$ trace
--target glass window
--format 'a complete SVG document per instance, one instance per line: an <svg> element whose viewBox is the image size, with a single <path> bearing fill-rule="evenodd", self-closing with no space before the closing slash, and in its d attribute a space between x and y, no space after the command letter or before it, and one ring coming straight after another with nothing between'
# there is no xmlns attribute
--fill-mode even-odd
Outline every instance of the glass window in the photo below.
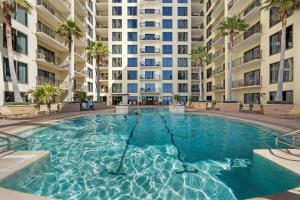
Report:
<svg viewBox="0 0 300 200"><path fill-rule="evenodd" d="M120 83L112 83L112 93L122 93L122 84Z"/></svg>
<svg viewBox="0 0 300 200"><path fill-rule="evenodd" d="M164 96L163 95L162 100L163 105L168 105L172 104L172 98L173 100L172 96Z"/></svg>
<svg viewBox="0 0 300 200"><path fill-rule="evenodd" d="M137 7L128 7L128 14L127 12L128 16L136 16L137 14Z"/></svg>
<svg viewBox="0 0 300 200"><path fill-rule="evenodd" d="M145 86L145 90L148 92L155 92L155 84L153 83L146 83Z"/></svg>
<svg viewBox="0 0 300 200"><path fill-rule="evenodd" d="M189 1L185 0L177 0L178 3L187 3Z"/></svg>
<svg viewBox="0 0 300 200"><path fill-rule="evenodd" d="M281 32L278 32L270 36L270 55L273 55L280 52L281 44L280 46L281 36ZM293 26L288 26L286 30L286 49L294 48L293 47Z"/></svg>
<svg viewBox="0 0 300 200"><path fill-rule="evenodd" d="M156 62L155 63L155 59L145 59L145 64L143 65L148 66L155 66Z"/></svg>
<svg viewBox="0 0 300 200"><path fill-rule="evenodd" d="M172 20L168 19L164 19L163 22L163 28L166 29L172 29Z"/></svg>
<svg viewBox="0 0 300 200"><path fill-rule="evenodd" d="M88 92L93 92L93 83L92 82L88 82Z"/></svg>
<svg viewBox="0 0 300 200"><path fill-rule="evenodd" d="M188 14L187 7L178 7L178 16L187 16Z"/></svg>
<svg viewBox="0 0 300 200"><path fill-rule="evenodd" d="M178 28L180 29L184 29L188 28L188 21L186 20L178 20Z"/></svg>
<svg viewBox="0 0 300 200"><path fill-rule="evenodd" d="M285 82L289 82L293 81L293 58L290 58L285 60L284 72L283 81ZM270 84L274 84L278 83L278 79L279 69L280 62L277 62L270 65Z"/></svg>
<svg viewBox="0 0 300 200"><path fill-rule="evenodd" d="M163 7L163 13L162 11L163 15L164 16L172 16L172 7Z"/></svg>
<svg viewBox="0 0 300 200"><path fill-rule="evenodd" d="M163 3L172 3L172 0L163 0Z"/></svg>
<svg viewBox="0 0 300 200"><path fill-rule="evenodd" d="M186 83L179 83L178 86L178 92L181 93L187 93L188 91L188 84Z"/></svg>
<svg viewBox="0 0 300 200"><path fill-rule="evenodd" d="M88 69L88 76L89 78L93 78L93 69L89 68Z"/></svg>
<svg viewBox="0 0 300 200"><path fill-rule="evenodd" d="M188 33L186 32L178 32L178 41L188 41Z"/></svg>
<svg viewBox="0 0 300 200"><path fill-rule="evenodd" d="M188 67L188 58L178 58L178 67Z"/></svg>
<svg viewBox="0 0 300 200"><path fill-rule="evenodd" d="M173 91L172 84L170 83L166 83L162 84L163 89L162 87L163 93L172 93Z"/></svg>
<svg viewBox="0 0 300 200"><path fill-rule="evenodd" d="M210 68L206 70L207 79L211 78L212 76L212 68Z"/></svg>
<svg viewBox="0 0 300 200"><path fill-rule="evenodd" d="M22 8L18 6L16 6L16 11L14 16L13 16L15 20L22 24L26 26L28 25L28 16L25 10Z"/></svg>
<svg viewBox="0 0 300 200"><path fill-rule="evenodd" d="M188 54L188 45L178 45L178 54Z"/></svg>
<svg viewBox="0 0 300 200"><path fill-rule="evenodd" d="M112 67L122 67L122 58L112 58Z"/></svg>
<svg viewBox="0 0 300 200"><path fill-rule="evenodd" d="M251 104L249 103L259 104L260 102L260 93L245 93L244 96L244 104Z"/></svg>
<svg viewBox="0 0 300 200"><path fill-rule="evenodd" d="M112 19L112 28L122 28L122 19Z"/></svg>
<svg viewBox="0 0 300 200"><path fill-rule="evenodd" d="M163 41L172 41L172 32L163 32Z"/></svg>
<svg viewBox="0 0 300 200"><path fill-rule="evenodd" d="M128 0L128 3L137 3L137 0Z"/></svg>
<svg viewBox="0 0 300 200"><path fill-rule="evenodd" d="M173 65L173 59L171 58L164 58L162 59L163 65L163 67L172 67Z"/></svg>
<svg viewBox="0 0 300 200"><path fill-rule="evenodd" d="M112 54L122 54L122 45L112 45Z"/></svg>
<svg viewBox="0 0 300 200"><path fill-rule="evenodd" d="M143 78L148 79L154 79L155 77L155 72L153 71L145 71L145 77Z"/></svg>
<svg viewBox="0 0 300 200"><path fill-rule="evenodd" d="M207 92L211 92L212 90L212 82L208 82L206 85L206 90Z"/></svg>
<svg viewBox="0 0 300 200"><path fill-rule="evenodd" d="M16 30L17 29L12 29L12 40L13 50L21 54L27 55L28 51L28 48L27 35L23 34L23 33ZM7 47L7 42L6 38L5 31L3 31L3 45L6 49ZM3 30L5 30L5 25L3 25Z"/></svg>
<svg viewBox="0 0 300 200"><path fill-rule="evenodd" d="M277 24L281 21L280 18L279 14L278 13L278 8L274 8L276 7L270 9L270 27L271 27ZM292 15L293 13L292 9L291 11L290 9L288 12L288 17Z"/></svg>
<svg viewBox="0 0 300 200"><path fill-rule="evenodd" d="M163 45L163 54L172 54L172 45Z"/></svg>
<svg viewBox="0 0 300 200"><path fill-rule="evenodd" d="M127 24L128 28L137 28L137 20L135 19L128 19L127 23L129 24Z"/></svg>
<svg viewBox="0 0 300 200"><path fill-rule="evenodd" d="M127 79L130 80L137 80L137 71L128 71L127 74L128 74Z"/></svg>
<svg viewBox="0 0 300 200"><path fill-rule="evenodd" d="M122 7L120 6L113 6L112 9L112 15L115 16L121 16L122 14Z"/></svg>
<svg viewBox="0 0 300 200"><path fill-rule="evenodd" d="M163 80L172 80L172 71L163 71Z"/></svg>
<svg viewBox="0 0 300 200"><path fill-rule="evenodd" d="M138 62L137 58L128 58L128 62L127 67L137 67L137 62Z"/></svg>
<svg viewBox="0 0 300 200"><path fill-rule="evenodd" d="M122 80L122 71L120 70L113 70L112 73L112 80Z"/></svg>
<svg viewBox="0 0 300 200"><path fill-rule="evenodd" d="M283 91L282 95L283 99L283 101L288 103L293 104L293 98L294 94L293 96L293 91ZM270 101L275 101L276 93L278 92L270 92Z"/></svg>
<svg viewBox="0 0 300 200"><path fill-rule="evenodd" d="M129 83L127 89L128 89L128 93L137 93L137 87L138 89L137 84L138 83Z"/></svg>
<svg viewBox="0 0 300 200"><path fill-rule="evenodd" d="M122 0L112 0L112 3L122 3Z"/></svg>
<svg viewBox="0 0 300 200"><path fill-rule="evenodd" d="M128 32L128 41L137 41L137 32Z"/></svg>
<svg viewBox="0 0 300 200"><path fill-rule="evenodd" d="M122 32L112 32L112 41L122 41Z"/></svg>
<svg viewBox="0 0 300 200"><path fill-rule="evenodd" d="M17 77L18 83L25 84L29 83L28 82L28 69L27 64L20 62L14 61L16 75ZM11 81L11 77L9 67L9 62L7 58L3 58L3 69L4 81L9 82L7 81Z"/></svg>
<svg viewBox="0 0 300 200"><path fill-rule="evenodd" d="M188 80L188 71L178 71L178 80Z"/></svg>
<svg viewBox="0 0 300 200"><path fill-rule="evenodd" d="M137 45L128 45L128 54L137 54Z"/></svg>

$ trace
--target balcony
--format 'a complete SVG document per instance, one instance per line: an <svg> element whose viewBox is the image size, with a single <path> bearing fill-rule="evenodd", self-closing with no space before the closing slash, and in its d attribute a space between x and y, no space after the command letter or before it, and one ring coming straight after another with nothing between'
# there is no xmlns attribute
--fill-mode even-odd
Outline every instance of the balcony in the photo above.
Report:
<svg viewBox="0 0 300 200"><path fill-rule="evenodd" d="M236 80L232 82L232 88L236 90L238 89L253 88L257 88L261 87L262 79L261 77L255 77L257 78L249 79L242 79Z"/></svg>
<svg viewBox="0 0 300 200"><path fill-rule="evenodd" d="M219 34L214 37L212 41L212 46L219 46L224 45L225 40L223 36L219 33Z"/></svg>
<svg viewBox="0 0 300 200"><path fill-rule="evenodd" d="M212 13L212 17L219 16L222 11L224 11L224 0L219 0L215 2L214 6L211 11Z"/></svg>
<svg viewBox="0 0 300 200"><path fill-rule="evenodd" d="M149 49L145 48L141 48L140 51L141 54L159 54L160 52L160 48L155 48L151 49L153 48Z"/></svg>
<svg viewBox="0 0 300 200"><path fill-rule="evenodd" d="M107 4L108 2L108 0L96 0L96 4Z"/></svg>
<svg viewBox="0 0 300 200"><path fill-rule="evenodd" d="M148 41L152 42L156 41L160 41L160 35L150 34L152 35L149 34L147 35L142 35L140 36L140 40L143 41L147 42Z"/></svg>
<svg viewBox="0 0 300 200"><path fill-rule="evenodd" d="M250 20L258 16L259 11L260 13L261 5L261 0L255 0L249 4L239 15L246 20Z"/></svg>
<svg viewBox="0 0 300 200"><path fill-rule="evenodd" d="M246 57L245 56L234 60L232 66L233 69L244 67L259 65L260 64L262 59L261 54L261 52L257 52L250 56Z"/></svg>
<svg viewBox="0 0 300 200"><path fill-rule="evenodd" d="M216 67L213 71L212 75L214 76L218 76L224 73L225 71L225 63L224 65L220 67Z"/></svg>
<svg viewBox="0 0 300 200"><path fill-rule="evenodd" d="M42 76L38 76L37 79L37 84L38 86L46 84L54 85L53 86L61 88L66 90L68 87L68 85L66 81L62 81L47 77Z"/></svg>
<svg viewBox="0 0 300 200"><path fill-rule="evenodd" d="M161 89L159 88L140 88L140 93L144 94L142 93L147 94L154 94L162 92L161 91Z"/></svg>
<svg viewBox="0 0 300 200"><path fill-rule="evenodd" d="M51 29L45 25L41 23L37 23L37 30L36 34L38 39L42 41L48 45L52 48L58 51L67 52L68 50L68 48L63 44L65 43L63 38L59 36Z"/></svg>
<svg viewBox="0 0 300 200"><path fill-rule="evenodd" d="M61 15L57 12L55 10L52 5L51 5L47 2L43 0L37 0L36 8L38 12L38 17L40 17L48 21L50 21L54 24L55 28L59 23L65 19L65 17Z"/></svg>
<svg viewBox="0 0 300 200"><path fill-rule="evenodd" d="M223 84L219 84L212 86L212 91L217 92L223 92L225 89L225 85Z"/></svg>
<svg viewBox="0 0 300 200"><path fill-rule="evenodd" d="M225 15L224 10L215 20L212 25L212 31L216 31L219 27L221 23L225 20L224 13Z"/></svg>
<svg viewBox="0 0 300 200"><path fill-rule="evenodd" d="M213 53L212 60L212 61L216 62L222 59L223 57L224 59L225 53L225 48L223 48L219 50L214 54Z"/></svg>
<svg viewBox="0 0 300 200"><path fill-rule="evenodd" d="M261 32L262 29L260 24L256 24L258 25L255 25L246 31L242 34L238 36L234 39L233 44L234 51L239 51L243 49L244 49L251 44L255 43L256 42L260 42Z"/></svg>
<svg viewBox="0 0 300 200"><path fill-rule="evenodd" d="M102 75L99 77L99 81L102 82L107 82L108 80L108 75Z"/></svg>
<svg viewBox="0 0 300 200"><path fill-rule="evenodd" d="M36 59L38 66L43 66L49 68L53 70L64 71L68 71L68 65L66 63L62 62L60 62L60 58L56 57L53 59L47 58L49 57L45 54L41 52L37 52L37 57Z"/></svg>
<svg viewBox="0 0 300 200"><path fill-rule="evenodd" d="M160 75L156 74L152 76L148 76L142 75L141 74L140 79L146 81L152 81L161 80L161 79Z"/></svg>
<svg viewBox="0 0 300 200"><path fill-rule="evenodd" d="M160 23L158 22L154 22L150 21L152 22L142 22L140 23L140 27L144 29L151 29L160 28Z"/></svg>
<svg viewBox="0 0 300 200"><path fill-rule="evenodd" d="M196 43L200 42L204 42L203 36L201 37L192 37L192 42L198 42Z"/></svg>
<svg viewBox="0 0 300 200"><path fill-rule="evenodd" d="M162 64L158 61L157 61L150 63L145 63L145 61L140 63L141 67L146 68L151 68L160 67L161 65Z"/></svg>
<svg viewBox="0 0 300 200"><path fill-rule="evenodd" d="M245 5L247 5L252 1L250 0L242 0L244 1L238 0L229 0L229 2L227 6L228 6L228 11L232 14L238 14L239 11L243 9Z"/></svg>
<svg viewBox="0 0 300 200"><path fill-rule="evenodd" d="M161 1L159 0L141 0L140 3L142 5L149 5L153 6L154 5L160 6Z"/></svg>
<svg viewBox="0 0 300 200"><path fill-rule="evenodd" d="M141 9L140 11L140 15L143 19L143 17L147 18L156 17L160 17L161 15L160 9Z"/></svg>
<svg viewBox="0 0 300 200"><path fill-rule="evenodd" d="M199 25L192 25L192 31L196 32L197 31L201 31L205 28L204 27L203 23Z"/></svg>
<svg viewBox="0 0 300 200"><path fill-rule="evenodd" d="M75 67L75 72L74 70L75 74L75 77L81 78L85 78L86 76L86 71L84 69L80 69Z"/></svg>
<svg viewBox="0 0 300 200"><path fill-rule="evenodd" d="M192 15L190 16L195 17L204 16L204 12L202 11L200 12L192 12Z"/></svg>

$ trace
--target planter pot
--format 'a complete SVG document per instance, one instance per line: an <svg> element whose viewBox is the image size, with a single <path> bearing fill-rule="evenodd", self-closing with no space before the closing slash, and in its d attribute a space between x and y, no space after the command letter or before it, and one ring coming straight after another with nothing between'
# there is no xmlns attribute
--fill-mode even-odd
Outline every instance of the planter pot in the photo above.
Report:
<svg viewBox="0 0 300 200"><path fill-rule="evenodd" d="M205 111L207 106L207 102L193 102L191 107L201 111Z"/></svg>
<svg viewBox="0 0 300 200"><path fill-rule="evenodd" d="M169 105L169 111L176 114L184 114L185 112L185 106L184 105L176 104L171 104L173 105Z"/></svg>
<svg viewBox="0 0 300 200"><path fill-rule="evenodd" d="M240 103L217 103L216 105L216 109L217 107L220 111L231 112L240 112Z"/></svg>
<svg viewBox="0 0 300 200"><path fill-rule="evenodd" d="M0 113L5 114L13 114L11 115L17 114L21 114L36 115L38 111L38 110L35 104L32 104L28 105L12 105L4 106L0 107Z"/></svg>
<svg viewBox="0 0 300 200"><path fill-rule="evenodd" d="M295 106L292 104L267 104L263 105L263 110L265 115L278 115L287 113Z"/></svg>

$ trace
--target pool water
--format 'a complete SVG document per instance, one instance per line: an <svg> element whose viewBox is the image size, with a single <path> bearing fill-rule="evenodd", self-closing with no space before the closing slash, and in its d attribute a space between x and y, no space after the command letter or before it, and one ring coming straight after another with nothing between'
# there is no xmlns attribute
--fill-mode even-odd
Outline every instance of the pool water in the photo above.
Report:
<svg viewBox="0 0 300 200"><path fill-rule="evenodd" d="M243 199L284 191L300 185L300 178L258 157L254 158L255 166L253 162L253 149L266 148L274 148L274 134L280 133L265 127L212 116L187 114L183 115L175 115L160 109L143 109L133 111L125 119L123 115L94 115L67 120L44 128L38 128L29 138L30 150L50 150L50 160L41 163L38 167L29 169L18 174L0 186L24 192L56 198L77 200L108 199L185 199L189 200L200 199L214 199L218 200ZM138 116L134 112L139 112Z"/></svg>

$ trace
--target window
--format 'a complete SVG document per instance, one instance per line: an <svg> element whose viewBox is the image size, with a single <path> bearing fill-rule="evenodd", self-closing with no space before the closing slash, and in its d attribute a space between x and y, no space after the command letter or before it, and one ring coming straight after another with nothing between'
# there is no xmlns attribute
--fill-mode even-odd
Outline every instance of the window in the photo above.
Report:
<svg viewBox="0 0 300 200"><path fill-rule="evenodd" d="M164 105L168 105L172 103L172 98L173 100L172 96L163 96L162 99L162 104Z"/></svg>
<svg viewBox="0 0 300 200"><path fill-rule="evenodd" d="M122 3L122 0L112 0L112 3Z"/></svg>
<svg viewBox="0 0 300 200"><path fill-rule="evenodd" d="M178 41L188 41L188 33L186 32L178 32Z"/></svg>
<svg viewBox="0 0 300 200"><path fill-rule="evenodd" d="M128 54L137 54L137 45L128 45Z"/></svg>
<svg viewBox="0 0 300 200"><path fill-rule="evenodd" d="M112 45L112 54L122 54L122 45Z"/></svg>
<svg viewBox="0 0 300 200"><path fill-rule="evenodd" d="M247 86L260 85L261 81L260 80L260 70L256 70L252 71L249 72L245 73L244 74L244 86Z"/></svg>
<svg viewBox="0 0 300 200"><path fill-rule="evenodd" d="M122 58L112 58L112 67L122 67Z"/></svg>
<svg viewBox="0 0 300 200"><path fill-rule="evenodd" d="M18 82L19 83L23 84L27 84L28 82L28 69L27 64L21 62L15 61L14 60L14 65L17 78ZM7 58L3 58L3 69L4 81L7 81L5 82L11 81L11 77L9 67L9 62Z"/></svg>
<svg viewBox="0 0 300 200"><path fill-rule="evenodd" d="M163 7L163 12L162 10L163 16L172 16L172 7Z"/></svg>
<svg viewBox="0 0 300 200"><path fill-rule="evenodd" d="M127 12L128 16L136 16L137 14L137 7L128 7L128 14Z"/></svg>
<svg viewBox="0 0 300 200"><path fill-rule="evenodd" d="M14 16L12 16L14 19L25 26L29 25L28 24L28 15L24 9L18 6L16 6L16 11Z"/></svg>
<svg viewBox="0 0 300 200"><path fill-rule="evenodd" d="M15 102L14 97L14 92L5 91L4 94L4 101L7 102ZM28 95L26 93L22 92L21 91L21 96L24 102L28 102Z"/></svg>
<svg viewBox="0 0 300 200"><path fill-rule="evenodd" d="M256 47L252 49L251 49L244 53L244 63L246 63L256 59L260 59L261 57L261 53L260 46Z"/></svg>
<svg viewBox="0 0 300 200"><path fill-rule="evenodd" d="M163 80L172 80L172 71L163 71Z"/></svg>
<svg viewBox="0 0 300 200"><path fill-rule="evenodd" d="M55 74L44 70L38 69L38 80L37 80L38 82L36 83L41 84L47 83L51 84L55 84Z"/></svg>
<svg viewBox="0 0 300 200"><path fill-rule="evenodd" d="M178 20L178 28L180 29L184 29L188 28L188 21L186 20Z"/></svg>
<svg viewBox="0 0 300 200"><path fill-rule="evenodd" d="M162 87L163 93L172 93L173 89L172 84L170 83L166 83L162 84L163 89Z"/></svg>
<svg viewBox="0 0 300 200"><path fill-rule="evenodd" d="M122 80L122 71L120 70L113 70L112 73L112 80Z"/></svg>
<svg viewBox="0 0 300 200"><path fill-rule="evenodd" d="M137 0L128 0L128 3L137 3Z"/></svg>
<svg viewBox="0 0 300 200"><path fill-rule="evenodd" d="M122 28L122 19L112 19L112 28Z"/></svg>
<svg viewBox="0 0 300 200"><path fill-rule="evenodd" d="M127 67L137 67L137 61L138 63L137 58L128 58L128 62Z"/></svg>
<svg viewBox="0 0 300 200"><path fill-rule="evenodd" d="M89 68L88 69L88 77L92 79L93 77L93 69Z"/></svg>
<svg viewBox="0 0 300 200"><path fill-rule="evenodd" d="M128 71L127 74L127 79L130 80L137 80L137 71Z"/></svg>
<svg viewBox="0 0 300 200"><path fill-rule="evenodd" d="M27 35L23 34L23 33L18 31L14 29L12 29L12 40L13 50L21 54L27 55L28 51L28 46ZM6 49L7 47L7 42L6 38L5 31L3 31L3 45ZM3 30L5 30L5 25L3 25Z"/></svg>
<svg viewBox="0 0 300 200"><path fill-rule="evenodd" d="M259 104L260 102L260 93L245 93L244 96L244 104L251 104L249 103Z"/></svg>
<svg viewBox="0 0 300 200"><path fill-rule="evenodd" d="M137 41L137 32L128 32L128 41Z"/></svg>
<svg viewBox="0 0 300 200"><path fill-rule="evenodd" d="M156 52L155 47L156 46L145 46L143 53L155 53Z"/></svg>
<svg viewBox="0 0 300 200"><path fill-rule="evenodd" d="M206 88L207 92L211 92L212 90L212 82L208 82L206 86Z"/></svg>
<svg viewBox="0 0 300 200"><path fill-rule="evenodd" d="M52 51L50 51L50 50L39 45L38 46L38 55L37 55L39 59L42 59L47 61L48 62L52 63L56 63L55 57L55 53Z"/></svg>
<svg viewBox="0 0 300 200"><path fill-rule="evenodd" d="M163 32L163 41L172 41L172 32Z"/></svg>
<svg viewBox="0 0 300 200"><path fill-rule="evenodd" d="M93 92L93 83L92 82L88 82L88 92Z"/></svg>
<svg viewBox="0 0 300 200"><path fill-rule="evenodd" d="M156 64L156 63L155 59L145 59L145 61L143 65L148 66L155 66Z"/></svg>
<svg viewBox="0 0 300 200"><path fill-rule="evenodd" d="M270 9L270 27L271 27L279 23L280 21L280 17L278 13L278 8L274 8L276 7ZM293 13L292 9L291 11L290 9L288 12L288 17L292 15Z"/></svg>
<svg viewBox="0 0 300 200"><path fill-rule="evenodd" d="M200 92L199 85L192 85L191 90L192 88L192 92Z"/></svg>
<svg viewBox="0 0 300 200"><path fill-rule="evenodd" d="M137 93L137 84L135 83L129 83L127 89L129 94L130 93Z"/></svg>
<svg viewBox="0 0 300 200"><path fill-rule="evenodd" d="M209 68L209 70L208 68L206 72L207 78L208 79L212 77L212 68Z"/></svg>
<svg viewBox="0 0 300 200"><path fill-rule="evenodd" d="M128 28L137 28L137 20L135 19L128 19L127 24Z"/></svg>
<svg viewBox="0 0 300 200"><path fill-rule="evenodd" d="M188 45L178 45L178 54L188 54Z"/></svg>
<svg viewBox="0 0 300 200"><path fill-rule="evenodd" d="M163 3L172 3L172 0L163 0Z"/></svg>
<svg viewBox="0 0 300 200"><path fill-rule="evenodd" d="M178 7L178 16L187 16L188 14L187 7Z"/></svg>
<svg viewBox="0 0 300 200"><path fill-rule="evenodd" d="M188 67L188 58L178 58L178 64L177 62L178 67Z"/></svg>
<svg viewBox="0 0 300 200"><path fill-rule="evenodd" d="M281 36L281 31L276 33L271 36L270 37L270 55L273 55L280 52L281 44L280 46ZM286 30L286 49L294 48L293 47L293 26L288 26Z"/></svg>
<svg viewBox="0 0 300 200"><path fill-rule="evenodd" d="M188 84L186 83L179 83L178 86L178 92L181 93L187 93L188 91Z"/></svg>
<svg viewBox="0 0 300 200"><path fill-rule="evenodd" d="M88 6L91 11L93 11L93 4L92 0L89 0L88 2Z"/></svg>
<svg viewBox="0 0 300 200"><path fill-rule="evenodd" d="M164 58L162 59L163 65L163 67L172 67L173 65L173 59L171 58Z"/></svg>
<svg viewBox="0 0 300 200"><path fill-rule="evenodd" d="M150 79L154 79L155 77L155 72L153 71L145 71L145 75L144 78L149 80Z"/></svg>
<svg viewBox="0 0 300 200"><path fill-rule="evenodd" d="M146 83L145 86L145 90L148 92L155 92L155 84L151 83Z"/></svg>
<svg viewBox="0 0 300 200"><path fill-rule="evenodd" d="M163 54L172 54L172 45L163 45Z"/></svg>
<svg viewBox="0 0 300 200"><path fill-rule="evenodd" d="M122 84L120 83L112 83L112 93L122 93Z"/></svg>
<svg viewBox="0 0 300 200"><path fill-rule="evenodd" d="M282 95L283 97L283 101L288 103L293 104L293 91L283 91ZM270 101L275 101L276 93L278 92L270 92Z"/></svg>
<svg viewBox="0 0 300 200"><path fill-rule="evenodd" d="M293 58L290 58L285 60L284 72L283 79L284 82L289 82L293 81ZM270 84L274 84L278 83L278 79L279 69L280 62L277 62L270 65Z"/></svg>
<svg viewBox="0 0 300 200"><path fill-rule="evenodd" d="M188 80L188 71L178 71L178 80Z"/></svg>
<svg viewBox="0 0 300 200"><path fill-rule="evenodd" d="M92 14L88 11L87 10L88 14L88 19L89 23L93 25L93 20L94 22L93 18L94 19Z"/></svg>
<svg viewBox="0 0 300 200"><path fill-rule="evenodd" d="M122 41L122 32L112 32L112 41Z"/></svg>
<svg viewBox="0 0 300 200"><path fill-rule="evenodd" d="M172 29L172 20L166 19L164 19L163 22L163 28L166 29Z"/></svg>
<svg viewBox="0 0 300 200"><path fill-rule="evenodd" d="M177 0L178 3L187 3L189 1L185 0Z"/></svg>
<svg viewBox="0 0 300 200"><path fill-rule="evenodd" d="M112 15L115 16L121 16L122 14L122 7L120 6L113 6L112 9Z"/></svg>

